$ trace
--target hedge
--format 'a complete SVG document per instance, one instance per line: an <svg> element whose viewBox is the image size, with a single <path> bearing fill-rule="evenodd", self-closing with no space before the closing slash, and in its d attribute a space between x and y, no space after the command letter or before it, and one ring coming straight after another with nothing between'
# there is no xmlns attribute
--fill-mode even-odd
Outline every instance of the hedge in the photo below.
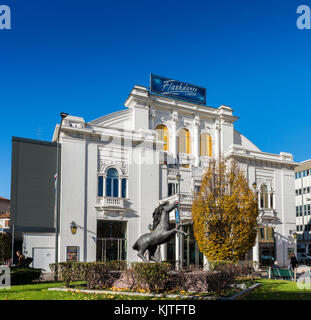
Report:
<svg viewBox="0 0 311 320"><path fill-rule="evenodd" d="M37 269L26 267L28 268L12 267L10 268L11 272L11 285L29 284L30 283L35 280L39 280L42 272L42 269Z"/></svg>
<svg viewBox="0 0 311 320"><path fill-rule="evenodd" d="M172 270L172 265L168 263L142 263L138 262L136 263L132 263L131 268L127 271L132 274L132 281L134 289L143 289L147 290L151 292L159 292L164 291L167 289L170 277L168 272Z"/></svg>
<svg viewBox="0 0 311 320"><path fill-rule="evenodd" d="M182 291L205 292L209 291L219 294L231 285L235 283L237 277L249 275L251 269L246 265L235 265L231 263L215 263L210 271L197 272L175 271L172 265L168 263L147 263L139 262L131 263L128 267L126 261L113 261L109 262L94 262L90 263L72 262L59 263L55 269L55 265L50 265L52 269L58 271L59 281L64 281L66 286L69 286L72 281L86 280L88 289L106 289L115 286L122 285L132 290L146 290L152 292L161 292L171 290Z"/></svg>
<svg viewBox="0 0 311 320"><path fill-rule="evenodd" d="M56 264L50 264L50 269L51 267L52 272L56 273L59 281L64 281L66 286L69 286L71 282L76 281L87 281L87 273L90 272L94 273L95 271L99 273L103 272L104 270L115 271L123 271L127 269L127 261L110 261L108 262L63 262Z"/></svg>

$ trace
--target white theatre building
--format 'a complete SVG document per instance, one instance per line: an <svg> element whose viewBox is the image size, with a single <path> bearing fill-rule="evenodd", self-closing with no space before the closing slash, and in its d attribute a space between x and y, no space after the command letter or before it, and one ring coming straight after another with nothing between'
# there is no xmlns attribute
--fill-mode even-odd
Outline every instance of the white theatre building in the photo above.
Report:
<svg viewBox="0 0 311 320"><path fill-rule="evenodd" d="M238 118L234 116L231 108L227 106L213 108L162 96L150 92L146 87L135 86L126 100L123 109L87 123L83 118L69 115L64 119L59 136L61 147L61 164L59 252L59 261L65 261L72 258L72 254L80 261L94 261L119 260L138 261L137 252L131 248L140 235L149 232L148 227L152 222L152 211L164 200L177 201L177 168L173 165L179 156L181 164L181 222L191 221L191 208L194 195L199 189L204 170L212 159L235 158L246 173L251 187L256 183L260 209L260 227L255 247L246 257L250 260L256 261L263 265L267 265L277 261L280 266L289 266L288 254L295 248L293 233L296 227L295 214L294 173L295 164L292 155L287 153L271 154L263 152L244 136L234 129L234 125ZM177 242L173 240L160 248L161 260L177 260L177 251L181 254L182 260L185 266L202 266L203 260L193 236L192 227L187 226L187 231L191 234ZM27 251L31 253L31 247L35 241L52 248L54 244L54 234L38 235L26 234L24 238ZM77 232L73 235L70 228L72 222L77 225ZM53 140L57 140L59 125L55 129ZM174 223L174 212L170 221Z"/></svg>

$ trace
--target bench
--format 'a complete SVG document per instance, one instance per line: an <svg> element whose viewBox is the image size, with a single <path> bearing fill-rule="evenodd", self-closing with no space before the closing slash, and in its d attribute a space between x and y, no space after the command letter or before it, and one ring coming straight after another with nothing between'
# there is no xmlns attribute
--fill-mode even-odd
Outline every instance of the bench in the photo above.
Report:
<svg viewBox="0 0 311 320"><path fill-rule="evenodd" d="M269 278L269 269L271 270L271 277L273 277L275 279L282 279L289 280L287 279L294 280L294 274L292 270L290 269L273 268L266 268L266 272L267 272Z"/></svg>

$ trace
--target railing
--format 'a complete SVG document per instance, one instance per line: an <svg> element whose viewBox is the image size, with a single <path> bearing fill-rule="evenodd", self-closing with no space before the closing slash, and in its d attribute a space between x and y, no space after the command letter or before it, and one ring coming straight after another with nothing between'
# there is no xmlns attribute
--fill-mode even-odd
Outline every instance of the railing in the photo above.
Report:
<svg viewBox="0 0 311 320"><path fill-rule="evenodd" d="M194 195L190 193L181 193L180 196L180 204L183 205L192 205L194 199ZM178 194L174 194L174 195L164 198L160 200L160 203L162 203L166 201L169 201L171 203L175 201L178 201Z"/></svg>
<svg viewBox="0 0 311 320"><path fill-rule="evenodd" d="M276 219L277 217L277 213L274 209L266 208L262 208L264 209L259 209L259 211L261 219Z"/></svg>
<svg viewBox="0 0 311 320"><path fill-rule="evenodd" d="M124 199L122 198L106 197L104 197L104 206L111 207L122 207L123 209L124 205Z"/></svg>
<svg viewBox="0 0 311 320"><path fill-rule="evenodd" d="M99 199L95 207L96 209L100 211L106 209L116 209L120 210L121 209L125 209L126 205L126 201L124 198L114 197L106 197L106 196Z"/></svg>

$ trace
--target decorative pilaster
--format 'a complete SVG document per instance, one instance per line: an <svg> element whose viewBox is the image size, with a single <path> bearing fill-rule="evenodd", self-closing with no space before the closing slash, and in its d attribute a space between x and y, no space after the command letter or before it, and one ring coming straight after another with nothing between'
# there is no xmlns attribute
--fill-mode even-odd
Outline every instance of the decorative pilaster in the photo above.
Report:
<svg viewBox="0 0 311 320"><path fill-rule="evenodd" d="M253 261L257 263L256 264L255 269L257 270L259 266L259 240L258 235L257 233L256 239L255 246L254 244L253 251Z"/></svg>
<svg viewBox="0 0 311 320"><path fill-rule="evenodd" d="M220 158L220 147L221 149L220 142L220 126L218 122L217 121L215 128L216 133L215 134L215 160L219 160Z"/></svg>
<svg viewBox="0 0 311 320"><path fill-rule="evenodd" d="M199 167L200 161L200 149L199 151L200 145L200 138L199 134L200 122L200 118L199 116L195 116L193 126L194 124L194 147L193 154L195 158L194 166Z"/></svg>
<svg viewBox="0 0 311 320"><path fill-rule="evenodd" d="M174 111L172 115L172 136L170 146L171 144L171 151L175 160L177 157L177 129L178 115L177 111Z"/></svg>

